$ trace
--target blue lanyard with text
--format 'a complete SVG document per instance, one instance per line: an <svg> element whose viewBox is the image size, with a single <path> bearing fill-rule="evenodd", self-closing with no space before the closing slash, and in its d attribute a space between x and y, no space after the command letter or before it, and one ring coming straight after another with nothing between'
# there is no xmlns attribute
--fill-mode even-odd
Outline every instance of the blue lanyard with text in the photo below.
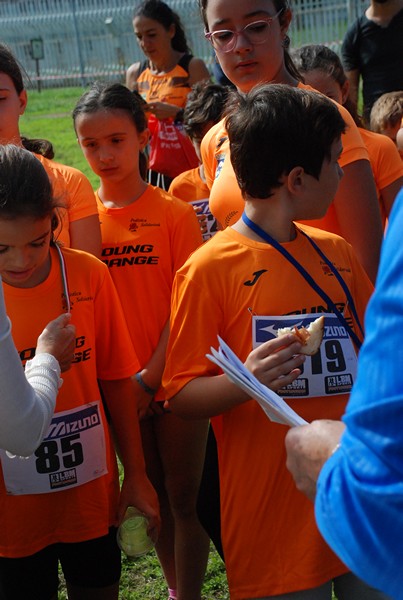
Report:
<svg viewBox="0 0 403 600"><path fill-rule="evenodd" d="M321 297L333 311L346 328L355 344L358 349L361 347L362 343L349 324L346 319L323 289L318 285L312 277L298 261L278 242L246 216L245 211L242 215L243 222L260 237L278 251L296 268L309 284ZM323 259L334 275L340 284L346 296L348 304L361 333L364 338L364 332L357 314L354 302L350 292L345 282L340 274L331 262L312 239L304 232L300 229L298 231L305 236L319 256Z"/></svg>

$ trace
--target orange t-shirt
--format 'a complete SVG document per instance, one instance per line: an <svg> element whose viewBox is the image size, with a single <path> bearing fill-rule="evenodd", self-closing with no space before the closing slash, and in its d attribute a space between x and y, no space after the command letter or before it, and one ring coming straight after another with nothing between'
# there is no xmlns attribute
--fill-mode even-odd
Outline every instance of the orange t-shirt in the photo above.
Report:
<svg viewBox="0 0 403 600"><path fill-rule="evenodd" d="M208 199L210 194L209 188L205 182L200 177L199 167L188 170L180 174L173 179L168 190L168 193L187 202L192 202L198 200Z"/></svg>
<svg viewBox="0 0 403 600"><path fill-rule="evenodd" d="M391 139L384 135L367 130L363 128L359 128L360 133L368 151L371 167L373 173L380 205L383 226L385 226L387 216L384 204L382 203L381 192L383 188L385 188L403 176L403 165L398 151L395 145Z"/></svg>
<svg viewBox="0 0 403 600"><path fill-rule="evenodd" d="M209 202L210 191L206 183L201 179L199 166L182 173L173 179L168 190L168 192L174 196L190 203L201 212L197 214L203 214L206 219L207 229L203 235L203 242L209 239L218 231L218 226L217 221L210 211Z"/></svg>
<svg viewBox="0 0 403 600"><path fill-rule="evenodd" d="M147 189L134 203L122 208L106 208L97 196L101 226L102 242L102 260L108 267L122 304L132 341L142 369L152 356L158 343L162 331L169 317L172 285L176 271L182 266L188 257L202 242L200 228L193 208L188 204L171 196L159 188L149 185ZM161 389L157 399L163 398Z"/></svg>
<svg viewBox="0 0 403 600"><path fill-rule="evenodd" d="M58 242L65 246L70 247L69 223L97 214L97 209L94 197L94 192L90 182L82 172L74 168L48 159L39 154L35 154L36 158L42 163L47 173L52 184L54 196L66 206L67 210L61 209L59 212L62 222L60 227L55 232Z"/></svg>
<svg viewBox="0 0 403 600"><path fill-rule="evenodd" d="M318 586L348 570L325 544L316 526L313 505L296 487L286 467L286 454L284 442L287 427L269 421L255 401L249 401L222 414L220 420L221 431L217 438L218 447L221 499L222 535L231 599L235 600L283 594ZM176 276L172 296L171 331L163 380L167 398L174 396L190 381L198 377L210 377L220 374L219 368L205 357L212 347L217 348L219 334L244 363L252 348L252 315L286 315L328 311L322 300L292 265L271 246L262 242L253 241L228 227L217 234L191 256ZM361 323L372 286L349 245L342 238L307 226L298 226L310 235L339 271L351 292ZM345 294L338 282L304 236L299 232L295 240L284 245L300 262L346 316L350 316ZM347 394L323 397L293 398L287 400L291 407L308 421L322 418L339 419L344 411Z"/></svg>
<svg viewBox="0 0 403 600"><path fill-rule="evenodd" d="M210 188L210 207L211 211L218 221L224 228L236 222L240 217L244 208L244 202L231 163L229 151L229 140L224 126L225 118L209 130L202 140L201 151L207 184ZM342 116L347 125L346 132L342 135L343 151L339 161L342 167L357 160L364 159L368 160L368 153L352 117L344 107L337 105ZM336 213L332 204L324 218L319 221L310 221L309 224L334 233L340 234ZM299 83L299 88L315 91L309 86Z"/></svg>
<svg viewBox="0 0 403 600"><path fill-rule="evenodd" d="M161 74L153 74L149 68L141 72L137 80L137 87L138 91L147 103L159 101L175 105L182 108L185 107L187 97L191 89L189 82L189 73L181 66L177 64L172 70L167 73Z"/></svg>
<svg viewBox="0 0 403 600"><path fill-rule="evenodd" d="M57 398L55 414L72 409L85 409L88 403L99 401L99 415L104 433L104 452L107 470L105 474L76 487L69 488L68 484L55 492L20 495L6 495L2 469L0 479L0 555L8 557L28 556L51 544L59 542L77 542L96 538L106 534L115 517L119 492L119 484L116 459L100 397L98 379L112 380L129 377L138 370L139 365L133 350L118 297L107 269L99 260L89 254L75 250L63 249L71 304L72 323L76 326L76 348L74 362L70 370L63 374L63 383ZM14 341L23 361L33 357L38 336L48 322L62 313L62 279L58 255L55 248L51 248L52 269L46 280L34 288L16 288L3 283L7 312L11 320ZM83 448L81 463L85 464L94 453L91 444L85 443L79 421L70 422L72 436L64 435L57 440L44 441L35 454L37 459L31 470L45 473L59 483L68 481L75 468L74 461L80 455L75 451Z"/></svg>

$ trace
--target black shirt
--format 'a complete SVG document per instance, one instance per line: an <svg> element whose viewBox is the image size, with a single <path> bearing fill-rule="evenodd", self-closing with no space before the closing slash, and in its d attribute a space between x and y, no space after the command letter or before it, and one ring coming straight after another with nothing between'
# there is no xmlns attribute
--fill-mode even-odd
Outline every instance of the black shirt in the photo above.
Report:
<svg viewBox="0 0 403 600"><path fill-rule="evenodd" d="M358 70L363 81L364 114L368 114L375 100L383 94L389 92L403 90L403 8L391 21L387 27L382 27L367 18L365 14L358 18L348 29L343 42L341 51L343 64L346 71Z"/></svg>

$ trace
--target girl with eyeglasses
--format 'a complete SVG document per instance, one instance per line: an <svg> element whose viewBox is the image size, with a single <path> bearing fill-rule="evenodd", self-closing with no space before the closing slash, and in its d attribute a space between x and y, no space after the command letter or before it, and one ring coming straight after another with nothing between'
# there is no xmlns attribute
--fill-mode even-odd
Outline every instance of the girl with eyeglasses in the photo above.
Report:
<svg viewBox="0 0 403 600"><path fill-rule="evenodd" d="M301 87L305 86L288 53L290 41L287 32L293 15L285 0L241 0L237 2L230 0L199 0L205 28L205 35L214 48L219 62L225 74L240 91L246 93L256 85L269 82L286 84ZM332 205L324 218L310 224L343 236L352 244L360 261L371 278L375 279L379 257L379 251L382 238L382 225L375 187L367 152L356 126L347 111L340 107L340 111L348 126L342 140L344 150L339 162L344 171L344 176ZM223 227L234 224L243 212L243 200L232 169L224 120L208 132L203 141L201 150L208 185L211 189L210 200L211 210Z"/></svg>

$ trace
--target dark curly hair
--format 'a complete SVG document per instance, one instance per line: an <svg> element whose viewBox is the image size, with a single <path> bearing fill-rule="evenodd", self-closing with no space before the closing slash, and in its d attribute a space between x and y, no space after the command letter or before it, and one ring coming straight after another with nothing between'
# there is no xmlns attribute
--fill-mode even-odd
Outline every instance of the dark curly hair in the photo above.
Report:
<svg viewBox="0 0 403 600"><path fill-rule="evenodd" d="M188 95L183 117L184 125L187 134L192 138L203 136L203 132L207 124L213 125L221 119L224 111L229 92L228 87L213 83L203 80L192 86L192 90Z"/></svg>
<svg viewBox="0 0 403 600"><path fill-rule="evenodd" d="M232 103L226 119L226 126L229 138L231 161L242 193L253 198L266 198L272 195L273 188L280 187L282 175L287 174L296 166L304 167L305 172L318 179L325 158L330 159L332 143L345 131L345 123L335 103L322 94L282 84L265 84L254 87L248 94L232 93Z"/></svg>

